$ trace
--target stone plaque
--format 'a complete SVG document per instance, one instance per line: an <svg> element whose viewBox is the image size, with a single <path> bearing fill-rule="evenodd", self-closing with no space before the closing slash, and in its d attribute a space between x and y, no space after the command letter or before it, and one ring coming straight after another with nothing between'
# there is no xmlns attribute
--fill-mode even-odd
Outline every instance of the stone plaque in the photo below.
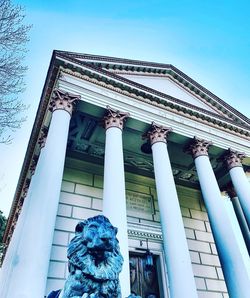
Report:
<svg viewBox="0 0 250 298"><path fill-rule="evenodd" d="M131 211L138 212L142 213L141 212L145 213L154 214L154 212L153 199L151 195L147 194L138 193L133 191L126 191L127 197L127 201L126 199L127 205L127 209Z"/></svg>

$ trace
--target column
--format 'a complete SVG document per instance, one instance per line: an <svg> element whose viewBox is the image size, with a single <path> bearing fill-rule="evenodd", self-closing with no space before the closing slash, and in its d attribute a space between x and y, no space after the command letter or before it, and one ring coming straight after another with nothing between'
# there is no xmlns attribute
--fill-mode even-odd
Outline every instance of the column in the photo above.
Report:
<svg viewBox="0 0 250 298"><path fill-rule="evenodd" d="M51 106L52 116L45 146L41 152L37 165L32 188L28 192L28 197L29 202L23 224L22 232L15 255L13 257L12 267L8 280L8 286L0 296L7 298L23 298L44 297L50 256L54 231L56 217L59 200L67 143L69 124L74 103L79 97L59 90L55 90L52 97Z"/></svg>
<svg viewBox="0 0 250 298"><path fill-rule="evenodd" d="M171 167L166 142L167 136L171 130L170 128L166 128L152 123L152 125L146 136L149 138L152 148L155 178L160 215L164 249L164 253L166 261L168 274L170 293L170 298L197 297L196 287L193 273L191 263L185 232L176 189Z"/></svg>
<svg viewBox="0 0 250 298"><path fill-rule="evenodd" d="M8 236L12 238L7 242L8 246L0 272L0 298L2 295L6 291L6 287L8 287L10 275L12 271L14 257L16 253L20 240L22 236L22 232L24 221L27 215L28 206L30 201L28 198L28 190L32 188L33 182L34 181L33 176L34 173L32 173L31 177L24 182L24 186L21 194L20 199L16 208L17 208L16 214L14 216L19 218L14 219L17 221L14 224L15 228L11 236L11 231ZM35 161L33 157L32 164L34 165Z"/></svg>
<svg viewBox="0 0 250 298"><path fill-rule="evenodd" d="M127 227L126 204L125 188L124 165L123 155L122 132L125 120L129 115L128 113L124 113L119 111L115 111L108 107L107 114L104 118L104 126L106 130L105 152L104 169L103 205L103 213L118 230L117 239L118 237L121 253L124 259L123 267L119 277L121 286L122 298L128 297L130 294L130 280L129 261L128 242Z"/></svg>
<svg viewBox="0 0 250 298"><path fill-rule="evenodd" d="M193 156L199 180L202 193L209 218L215 242L226 283L230 298L246 298L249 296L250 288L250 279L241 253L232 229L231 223L222 200L220 191L208 156L208 148L212 143L196 138L194 138L189 147L188 150Z"/></svg>
<svg viewBox="0 0 250 298"><path fill-rule="evenodd" d="M236 216L245 242L249 254L250 256L250 231L244 214L238 198L236 193L232 185L228 185L226 190L231 200L234 210Z"/></svg>
<svg viewBox="0 0 250 298"><path fill-rule="evenodd" d="M224 155L223 157L229 171L230 176L235 190L238 197L244 213L248 224L249 229L250 227L250 185L247 178L242 166L242 160L245 156L245 154L241 153L238 152L231 149L228 149L228 150Z"/></svg>
<svg viewBox="0 0 250 298"><path fill-rule="evenodd" d="M38 155L34 155L32 159L29 171L31 175L26 178L19 201L17 206L17 210L15 216L19 216L16 219L15 228L12 234L9 233L10 240L8 242L8 246L0 272L0 296L1 298L1 293L5 293L9 283L9 279L11 274L16 253L17 253L19 243L22 236L23 230L24 222L26 218L29 207L28 207L30 202L29 195L32 189L36 184L34 181L36 180L37 172L35 171L39 156L44 148L48 132L48 129L45 125L41 130L39 139L38 140L39 150L40 154Z"/></svg>

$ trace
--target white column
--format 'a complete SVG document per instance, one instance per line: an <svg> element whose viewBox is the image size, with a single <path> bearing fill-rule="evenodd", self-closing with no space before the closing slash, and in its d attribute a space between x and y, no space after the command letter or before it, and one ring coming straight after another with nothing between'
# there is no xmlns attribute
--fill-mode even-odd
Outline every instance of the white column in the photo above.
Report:
<svg viewBox="0 0 250 298"><path fill-rule="evenodd" d="M29 197L33 187L36 187L36 181L37 171L35 171L38 159L38 155L34 155L29 169L30 173L30 178L26 178L16 210L16 213L20 213L16 221L15 228L11 236L11 233L10 235L11 238L8 244L8 248L6 252L0 273L0 297L1 293L5 293L8 289L9 279L12 273L13 265L18 248L21 237L22 239L23 228L26 216L29 209L30 200ZM40 154L44 147L46 140L48 130L45 126L41 131L40 136L38 140Z"/></svg>
<svg viewBox="0 0 250 298"><path fill-rule="evenodd" d="M7 286L8 288L9 281L9 277L13 264L13 257L16 251L17 246L21 236L21 232L23 224L23 220L27 211L27 201L24 201L24 203L19 217L16 224L15 229L8 244L8 248L4 257L4 260L2 266L0 270L0 297L2 297L2 293L4 293L6 288Z"/></svg>
<svg viewBox="0 0 250 298"><path fill-rule="evenodd" d="M17 249L13 259L11 271L8 280L8 286L0 296L7 298L23 298L44 297L45 291L49 262L59 198L64 165L67 141L69 125L72 109L72 103L79 97L56 90L52 102L52 108L53 112L45 147L41 152L36 169L36 173L32 188L29 191L28 197L29 203L28 203L22 229L22 235L19 241Z"/></svg>
<svg viewBox="0 0 250 298"><path fill-rule="evenodd" d="M224 159L227 165L231 178L234 188L239 199L246 218L248 225L249 229L250 227L250 185L241 163L242 159L246 156L242 153L240 153L231 149L228 149L228 150L224 156Z"/></svg>
<svg viewBox="0 0 250 298"><path fill-rule="evenodd" d="M9 276L12 270L13 263L14 259L20 240L22 236L22 231L25 219L29 208L28 207L30 201L28 197L31 192L32 186L33 188L35 184L36 174L35 170L37 163L38 159L38 155L34 155L32 159L31 164L29 169L30 175L28 175L24 183L18 203L15 212L14 217L19 216L16 218L14 218L12 224L15 228L12 234L10 230L7 236L11 238L7 243L8 246L0 272L0 293L4 292L9 282ZM38 142L40 152L44 147L45 142L47 135L48 129L45 126L41 131L40 136Z"/></svg>
<svg viewBox="0 0 250 298"><path fill-rule="evenodd" d="M193 273L191 263L183 222L178 199L170 162L166 142L167 135L171 130L171 129L158 126L153 123L147 135L151 141L156 185L158 201L159 206L161 223L165 256L166 260L171 298L197 297L196 287Z"/></svg>
<svg viewBox="0 0 250 298"><path fill-rule="evenodd" d="M27 214L28 206L30 201L28 198L28 191L33 187L34 183L34 177L35 176L31 175L31 180L29 185L29 179L26 180L21 194L20 199L16 208L15 216L19 213L17 220L16 218L15 228L11 236L11 232L9 232L9 236L12 238L7 242L8 246L1 269L0 274L0 295L6 291L6 287L8 287L10 275L12 271L14 257L16 253L20 240L22 236L22 231L25 219ZM35 161L33 158L33 163Z"/></svg>
<svg viewBox="0 0 250 298"><path fill-rule="evenodd" d="M249 297L250 289L250 281L247 269L235 236L226 210L222 200L220 191L211 165L208 156L208 148L211 143L195 138L188 149L193 155L199 180L201 189L208 214L215 242L226 283L230 298L245 298Z"/></svg>
<svg viewBox="0 0 250 298"><path fill-rule="evenodd" d="M238 243L239 248L241 252L241 254L245 263L245 266L248 272L249 277L250 275L250 263L248 251L242 234L241 229L238 222L233 205L229 197L226 197L226 199L223 195L223 202L226 210L229 216L233 231L236 239Z"/></svg>
<svg viewBox="0 0 250 298"><path fill-rule="evenodd" d="M122 113L118 111L114 111L109 108L107 111L107 115L104 119L106 133L105 152L104 171L103 205L103 214L109 219L113 226L118 227L118 232L117 237L119 241L120 249L122 255L124 259L123 267L119 277L121 286L122 298L128 297L130 294L130 280L129 261L128 242L127 227L126 204L125 188L124 165L123 154L122 135L122 131L125 118L130 114L126 113Z"/></svg>
<svg viewBox="0 0 250 298"><path fill-rule="evenodd" d="M250 255L250 232L245 216L238 198L236 193L232 185L233 184L231 184L227 186L226 191L231 200L231 202L230 202L233 208L239 226L243 237L245 242L246 247L248 251L248 259Z"/></svg>

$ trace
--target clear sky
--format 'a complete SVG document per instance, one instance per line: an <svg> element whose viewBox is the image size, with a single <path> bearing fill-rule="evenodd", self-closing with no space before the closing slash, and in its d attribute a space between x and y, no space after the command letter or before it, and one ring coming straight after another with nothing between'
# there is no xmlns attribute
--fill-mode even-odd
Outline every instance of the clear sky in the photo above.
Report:
<svg viewBox="0 0 250 298"><path fill-rule="evenodd" d="M121 57L167 63L171 63L221 98L250 118L250 1L237 0L181 0L177 1L161 0L105 0L17 0L14 2L26 6L26 22L33 25L30 35L26 62L29 68L26 78L26 90L22 97L25 102L30 106L27 112L28 119L21 129L14 134L14 139L11 145L0 145L0 207L7 217L15 190L39 100L53 49L65 50L86 53Z"/></svg>

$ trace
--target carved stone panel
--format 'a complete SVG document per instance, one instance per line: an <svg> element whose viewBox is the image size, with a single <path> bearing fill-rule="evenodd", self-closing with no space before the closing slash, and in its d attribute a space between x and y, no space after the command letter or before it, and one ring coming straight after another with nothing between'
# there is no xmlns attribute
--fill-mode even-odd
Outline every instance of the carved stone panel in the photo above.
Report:
<svg viewBox="0 0 250 298"><path fill-rule="evenodd" d="M154 206L153 197L150 195L127 190L126 193L126 199L127 209L128 215L133 216L137 216L141 213L141 216L146 215L150 215L155 214L155 210Z"/></svg>

